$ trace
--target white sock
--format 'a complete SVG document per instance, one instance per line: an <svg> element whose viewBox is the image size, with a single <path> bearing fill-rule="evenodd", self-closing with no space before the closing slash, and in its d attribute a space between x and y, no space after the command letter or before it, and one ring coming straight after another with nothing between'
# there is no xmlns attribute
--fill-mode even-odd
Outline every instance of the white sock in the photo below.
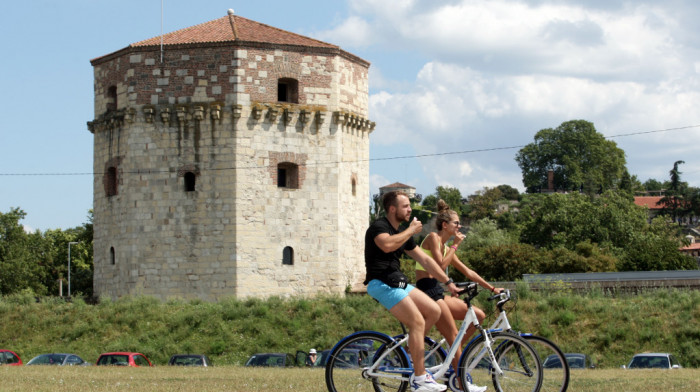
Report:
<svg viewBox="0 0 700 392"><path fill-rule="evenodd" d="M420 382L425 381L427 374L427 373L420 376L414 376L414 381Z"/></svg>

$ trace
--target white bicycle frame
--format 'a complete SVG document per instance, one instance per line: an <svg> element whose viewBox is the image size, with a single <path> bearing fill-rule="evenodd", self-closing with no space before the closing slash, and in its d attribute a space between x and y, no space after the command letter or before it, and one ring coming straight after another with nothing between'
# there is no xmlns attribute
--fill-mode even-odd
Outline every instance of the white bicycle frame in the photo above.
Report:
<svg viewBox="0 0 700 392"><path fill-rule="evenodd" d="M471 372L485 355L489 355L493 368L493 372L498 375L502 375L504 373L497 363L492 347L493 340L491 339L490 332L480 328L480 324L472 306L469 306L466 317L460 328L453 344L447 353L446 358L442 364L428 369L433 375L433 379L441 380L448 370L460 344L469 326L472 325L481 330L485 341L484 347L474 358L468 365L466 371ZM400 368L393 368L380 365L386 356L397 348L404 344L408 340L409 336L407 333L403 338L397 341L376 360L373 365L365 369L366 373L369 377L388 378L407 381L406 373L412 373L412 369ZM428 357L441 346L437 345L425 356ZM396 373L395 375L386 373Z"/></svg>

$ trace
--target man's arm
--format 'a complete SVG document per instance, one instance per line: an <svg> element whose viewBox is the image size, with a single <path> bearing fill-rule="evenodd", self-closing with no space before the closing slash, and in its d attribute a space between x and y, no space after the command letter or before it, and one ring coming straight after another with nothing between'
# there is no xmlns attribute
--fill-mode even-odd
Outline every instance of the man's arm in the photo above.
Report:
<svg viewBox="0 0 700 392"><path fill-rule="evenodd" d="M383 252L388 253L395 251L398 249L415 234L422 232L422 223L418 220L414 218L407 229L399 233L392 235L388 233L379 233L374 239L375 243Z"/></svg>

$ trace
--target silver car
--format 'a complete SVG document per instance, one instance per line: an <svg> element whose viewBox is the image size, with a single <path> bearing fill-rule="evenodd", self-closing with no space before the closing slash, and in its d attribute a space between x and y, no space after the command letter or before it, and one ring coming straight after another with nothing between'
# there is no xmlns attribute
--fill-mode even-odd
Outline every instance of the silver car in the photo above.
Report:
<svg viewBox="0 0 700 392"><path fill-rule="evenodd" d="M73 354L65 353L53 353L49 354L42 354L35 357L29 361L26 365L46 365L69 366L86 366L90 364L77 355Z"/></svg>

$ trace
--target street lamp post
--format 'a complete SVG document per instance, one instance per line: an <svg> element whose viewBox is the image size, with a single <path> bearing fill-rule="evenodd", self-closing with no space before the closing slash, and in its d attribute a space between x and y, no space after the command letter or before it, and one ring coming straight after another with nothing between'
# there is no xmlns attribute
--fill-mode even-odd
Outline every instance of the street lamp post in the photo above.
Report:
<svg viewBox="0 0 700 392"><path fill-rule="evenodd" d="M70 249L71 245L74 245L80 243L78 242L69 242L68 245L68 294L69 299L71 296L71 286L70 281L71 263L71 256Z"/></svg>

